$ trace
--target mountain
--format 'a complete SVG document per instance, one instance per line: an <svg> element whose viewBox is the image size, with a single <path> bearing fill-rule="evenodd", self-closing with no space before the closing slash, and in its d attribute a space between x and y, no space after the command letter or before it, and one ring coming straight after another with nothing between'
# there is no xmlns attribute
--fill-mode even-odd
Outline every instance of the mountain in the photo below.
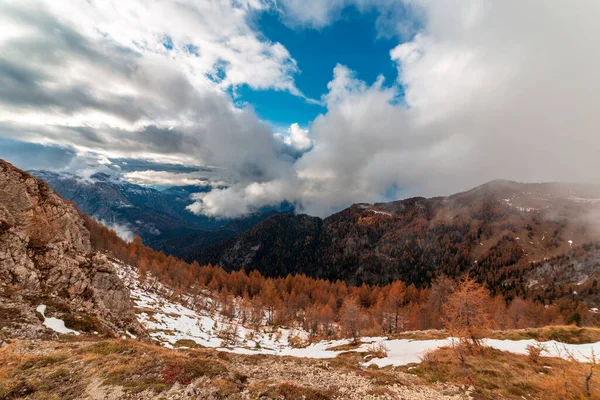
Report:
<svg viewBox="0 0 600 400"><path fill-rule="evenodd" d="M140 236L146 244L154 248L182 258L188 259L205 246L233 237L260 221L274 214L293 209L291 205L283 203L280 207L264 208L251 215L235 219L217 219L191 213L186 208L192 201L189 195L207 190L207 187L191 186L170 187L160 190L134 184L103 173L97 173L85 179L73 174L37 170L29 172L45 182L64 198L73 202L84 212L89 214L113 229L123 237L130 239L135 235Z"/></svg>
<svg viewBox="0 0 600 400"><path fill-rule="evenodd" d="M373 254L369 244L384 252L377 227L395 227L395 234L407 237L410 230L419 242L424 228L439 243L459 243L451 224L468 216L481 237L491 241L505 229L519 235L528 215L540 214L524 232L532 244L555 220L563 226L550 248L559 249L563 238L571 237L567 253L535 263L525 276L545 293L545 298L491 296L481 285L469 280L455 282L444 278L421 290L398 281L386 286L354 286L292 274L283 279L268 279L257 273L226 272L220 267L189 264L146 247L138 240L124 242L116 233L63 200L44 183L0 160L0 399L52 398L171 399L189 398L228 399L252 398L305 399L422 398L442 399L499 398L514 392L513 398L565 398L562 392L552 397L558 386L575 389L571 398L592 398L600 383L591 373L600 335L598 310L596 302L564 297L555 301L556 282L570 282L578 293L582 282L597 274L600 245L577 244L580 237L593 236L592 231L571 231L575 216L590 215L595 197L551 198L546 192L537 212L525 198L541 196L523 191L495 202L498 188L490 187L471 193L436 199L414 199L379 205L358 204L325 220L301 215L276 215L256 225L228 244L230 263L250 265L259 254L273 274L282 274L290 262L313 266L312 272L326 274L328 266L319 264L341 245L351 255L355 247ZM449 317L477 327L472 321L487 320L479 330L439 330ZM476 339L490 338L476 352L463 341ZM478 384L465 391L464 368ZM483 251L505 260L503 251ZM598 294L592 282L586 293ZM505 235L495 243L511 242ZM490 378L490 365L499 373ZM465 238L475 241L470 228ZM556 326L568 322L583 326ZM404 244L400 251L413 251ZM240 251L250 245L251 253Z"/></svg>
<svg viewBox="0 0 600 400"><path fill-rule="evenodd" d="M189 190L163 192L155 189L138 185L114 178L109 175L102 173L93 174L88 180L69 173L58 173L46 171L30 171L33 175L45 181L58 193L64 198L74 202L83 211L108 224L116 225L129 230L147 240L151 240L157 237L168 237L183 233L193 229L217 229L222 223L217 220L193 214L184 208L192 202L189 198Z"/></svg>
<svg viewBox="0 0 600 400"><path fill-rule="evenodd" d="M420 197L387 203L357 204L324 219L301 215L286 214L273 216L259 223L237 237L205 248L196 255L198 262L218 264L230 270L235 269L257 270L268 276L282 276L291 272L329 279L342 279L351 284L385 284L397 279L420 286L428 285L434 277L444 274L453 277L468 273L494 287L522 282L524 274L531 264L563 254L586 243L600 239L600 186L558 183L528 184L499 180L451 196L426 199ZM598 274L600 269L597 265L589 274Z"/></svg>
<svg viewBox="0 0 600 400"><path fill-rule="evenodd" d="M127 332L143 336L144 330L137 321L128 290L119 278L112 264L105 255L93 251L90 239L90 234L76 209L53 192L47 184L5 162L0 159L0 318L1 334L11 337L36 337L45 335L41 320L48 326L60 320L81 331L94 331L118 337Z"/></svg>

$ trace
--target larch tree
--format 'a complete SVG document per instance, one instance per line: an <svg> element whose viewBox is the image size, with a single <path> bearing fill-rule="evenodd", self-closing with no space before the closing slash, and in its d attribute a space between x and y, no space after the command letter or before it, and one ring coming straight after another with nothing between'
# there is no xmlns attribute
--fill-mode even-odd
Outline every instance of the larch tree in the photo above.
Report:
<svg viewBox="0 0 600 400"><path fill-rule="evenodd" d="M361 313L361 308L355 298L351 297L344 300L344 301L340 310L340 324L344 334L352 338L354 343L357 343L360 336L362 326L361 325L363 319Z"/></svg>
<svg viewBox="0 0 600 400"><path fill-rule="evenodd" d="M516 296L511 302L507 310L508 316L509 327L513 329L520 329L529 326L529 319L528 306L527 302L520 298Z"/></svg>
<svg viewBox="0 0 600 400"><path fill-rule="evenodd" d="M447 301L442 307L444 325L452 336L458 338L461 344L473 344L479 346L481 340L491 329L492 321L488 312L488 307L490 300L489 292L481 285L469 278L464 278L459 284L454 292L448 297Z"/></svg>

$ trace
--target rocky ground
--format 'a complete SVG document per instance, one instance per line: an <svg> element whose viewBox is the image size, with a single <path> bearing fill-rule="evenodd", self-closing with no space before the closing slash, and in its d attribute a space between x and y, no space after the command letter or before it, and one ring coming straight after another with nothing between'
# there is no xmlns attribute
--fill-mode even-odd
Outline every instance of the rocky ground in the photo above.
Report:
<svg viewBox="0 0 600 400"><path fill-rule="evenodd" d="M40 324L34 310L41 304L45 304L52 313L82 330L96 331L114 336L119 336L128 332L143 336L145 332L137 320L129 292L105 255L94 252L90 243L90 235L76 209L49 189L45 183L1 160L0 161L0 337L34 337L41 333Z"/></svg>
<svg viewBox="0 0 600 400"><path fill-rule="evenodd" d="M399 369L362 368L359 364L364 355L346 354L331 360L315 360L261 355L257 356L236 355L204 349L187 349L173 350L132 340L94 340L90 338L64 339L56 341L18 340L4 346L0 352L0 399L236 399L449 399L469 399L468 392L457 386L446 384L431 384L416 376Z"/></svg>

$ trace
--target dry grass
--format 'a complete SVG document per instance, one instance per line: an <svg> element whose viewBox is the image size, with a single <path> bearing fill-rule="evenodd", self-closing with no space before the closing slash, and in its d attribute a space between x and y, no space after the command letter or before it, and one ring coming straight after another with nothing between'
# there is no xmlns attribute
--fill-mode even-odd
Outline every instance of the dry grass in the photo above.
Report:
<svg viewBox="0 0 600 400"><path fill-rule="evenodd" d="M206 347L199 344L192 340L188 339L180 339L172 345L177 348L183 347L186 348L206 348Z"/></svg>
<svg viewBox="0 0 600 400"><path fill-rule="evenodd" d="M513 354L489 348L468 352L463 366L453 348L443 348L427 354L420 365L407 371L415 374L431 382L447 382L462 385L473 385L476 390L474 395L476 399L519 399L528 398L554 400L578 400L585 399L596 400L600 399L600 371L597 366L593 376L588 380L589 387L586 387L586 379L593 365L554 358L541 358Z"/></svg>
<svg viewBox="0 0 600 400"><path fill-rule="evenodd" d="M79 398L89 383L89 377L100 377L104 385L123 387L124 391L135 393L149 389L155 392L160 392L171 387L174 383L187 384L200 377L215 379L236 376L230 373L225 363L213 352L202 352L198 350L189 350L185 352L175 351L152 345L130 340L104 340L96 342L60 342L45 353L21 355L21 351L10 351L10 346L0 353L0 399L25 398L43 398L72 399ZM227 391L223 385L219 390Z"/></svg>
<svg viewBox="0 0 600 400"><path fill-rule="evenodd" d="M350 352L341 353L334 358L328 361L333 368L346 371L353 371L361 369L360 363L364 361L365 353L360 353L349 351Z"/></svg>
<svg viewBox="0 0 600 400"><path fill-rule="evenodd" d="M261 380L251 383L248 388L250 395L251 399L277 399L280 397L277 385L270 380Z"/></svg>
<svg viewBox="0 0 600 400"><path fill-rule="evenodd" d="M432 330L412 331L400 332L389 335L389 339L396 339L419 340L428 340L445 339L450 335L445 330L431 329Z"/></svg>
<svg viewBox="0 0 600 400"><path fill-rule="evenodd" d="M429 389L439 387L428 383L441 382L457 385L473 385L475 399L589 399L600 400L600 366L585 384L591 365L539 356L537 349L532 348L529 355L517 355L486 348L480 352L469 352L464 360L468 375L452 348L445 348L426 355L424 362L409 370L408 367L365 368L360 365L371 353L344 352L334 359L315 360L259 355L242 355L219 352L207 349L181 349L173 350L132 340L111 340L90 341L16 341L0 351L0 399L81 399L92 381L103 390L110 391L118 387L124 397L135 399L155 398L176 385L183 389L189 384L193 385L200 398L237 399L247 395L252 399L303 399L321 400L353 395L353 399L369 396L380 397L419 392L413 386L427 385ZM352 392L340 390L352 386Z"/></svg>
<svg viewBox="0 0 600 400"><path fill-rule="evenodd" d="M238 393L243 389L243 385L233 380L225 378L218 378L211 380L210 384L215 390L215 395L219 398L227 398L234 395Z"/></svg>
<svg viewBox="0 0 600 400"><path fill-rule="evenodd" d="M279 384L278 391L283 398L287 400L327 400L332 399L333 393L328 391L324 391L308 387L301 386L294 383L289 383L286 382Z"/></svg>
<svg viewBox="0 0 600 400"><path fill-rule="evenodd" d="M217 399L239 399L243 392L250 393L251 398L326 400L334 397L332 390L313 387L309 385L295 384L282 377L275 381L257 381L247 376L238 369L240 363L251 365L257 362L268 362L269 356L243 356L202 349L185 349L171 350L159 346L131 340L110 339L93 342L85 341L54 341L38 342L16 341L0 351L0 400L17 399L77 399L85 397L86 390L100 382L100 388L108 393L118 388L122 396L133 399L142 398L146 399L158 396L176 385L183 387L192 384L200 391L199 398L206 396ZM352 362L353 368L358 368L359 355ZM294 358L294 362L306 362Z"/></svg>
<svg viewBox="0 0 600 400"><path fill-rule="evenodd" d="M356 349L362 345L363 343L359 341L355 341L357 342L351 342L351 343L334 346L327 348L328 351L350 351Z"/></svg>
<svg viewBox="0 0 600 400"><path fill-rule="evenodd" d="M540 328L533 328L516 330L496 331L492 333L491 338L498 339L520 340L533 339L540 341L547 341L554 340L563 343L576 344L593 343L600 342L600 328L586 327L579 327L572 325L564 326L548 326Z"/></svg>
<svg viewBox="0 0 600 400"><path fill-rule="evenodd" d="M513 330L492 331L488 337L493 339L512 340L523 340L534 339L540 341L548 341L553 340L564 343L573 344L595 343L600 341L600 328L590 327L578 327L574 325L566 325L562 326L547 326L539 328L532 328ZM427 340L444 339L450 336L445 330L426 330L424 331L413 331L401 332L389 335L389 339Z"/></svg>
<svg viewBox="0 0 600 400"><path fill-rule="evenodd" d="M374 357L379 358L383 358L387 357L389 350L386 345L382 342L375 342L368 346L367 351L368 349L368 353L372 354Z"/></svg>
<svg viewBox="0 0 600 400"><path fill-rule="evenodd" d="M407 382L403 375L396 374L384 369L380 369L375 367L363 370L356 371L357 375L363 376L370 380L373 384L378 386L401 385L405 386L411 383Z"/></svg>
<svg viewBox="0 0 600 400"><path fill-rule="evenodd" d="M34 356L28 355L13 355L9 358L0 353L0 399L26 398L39 399L78 399L84 387L82 383L82 375L80 371L72 370L65 365L68 357L66 353L60 352L55 354Z"/></svg>

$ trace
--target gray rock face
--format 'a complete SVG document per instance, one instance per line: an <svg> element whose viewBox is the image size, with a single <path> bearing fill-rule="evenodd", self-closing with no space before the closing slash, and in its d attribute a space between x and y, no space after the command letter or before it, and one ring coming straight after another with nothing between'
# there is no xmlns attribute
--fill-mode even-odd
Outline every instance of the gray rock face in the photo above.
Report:
<svg viewBox="0 0 600 400"><path fill-rule="evenodd" d="M4 336L35 336L37 332L46 332L40 326L41 322L35 315L35 308L40 304L47 304L49 315L62 318L76 330L99 331L114 336L130 331L135 334L144 334L136 319L128 290L118 277L112 264L104 254L93 253L88 232L76 209L57 195L44 183L0 159L0 316L0 330Z"/></svg>

